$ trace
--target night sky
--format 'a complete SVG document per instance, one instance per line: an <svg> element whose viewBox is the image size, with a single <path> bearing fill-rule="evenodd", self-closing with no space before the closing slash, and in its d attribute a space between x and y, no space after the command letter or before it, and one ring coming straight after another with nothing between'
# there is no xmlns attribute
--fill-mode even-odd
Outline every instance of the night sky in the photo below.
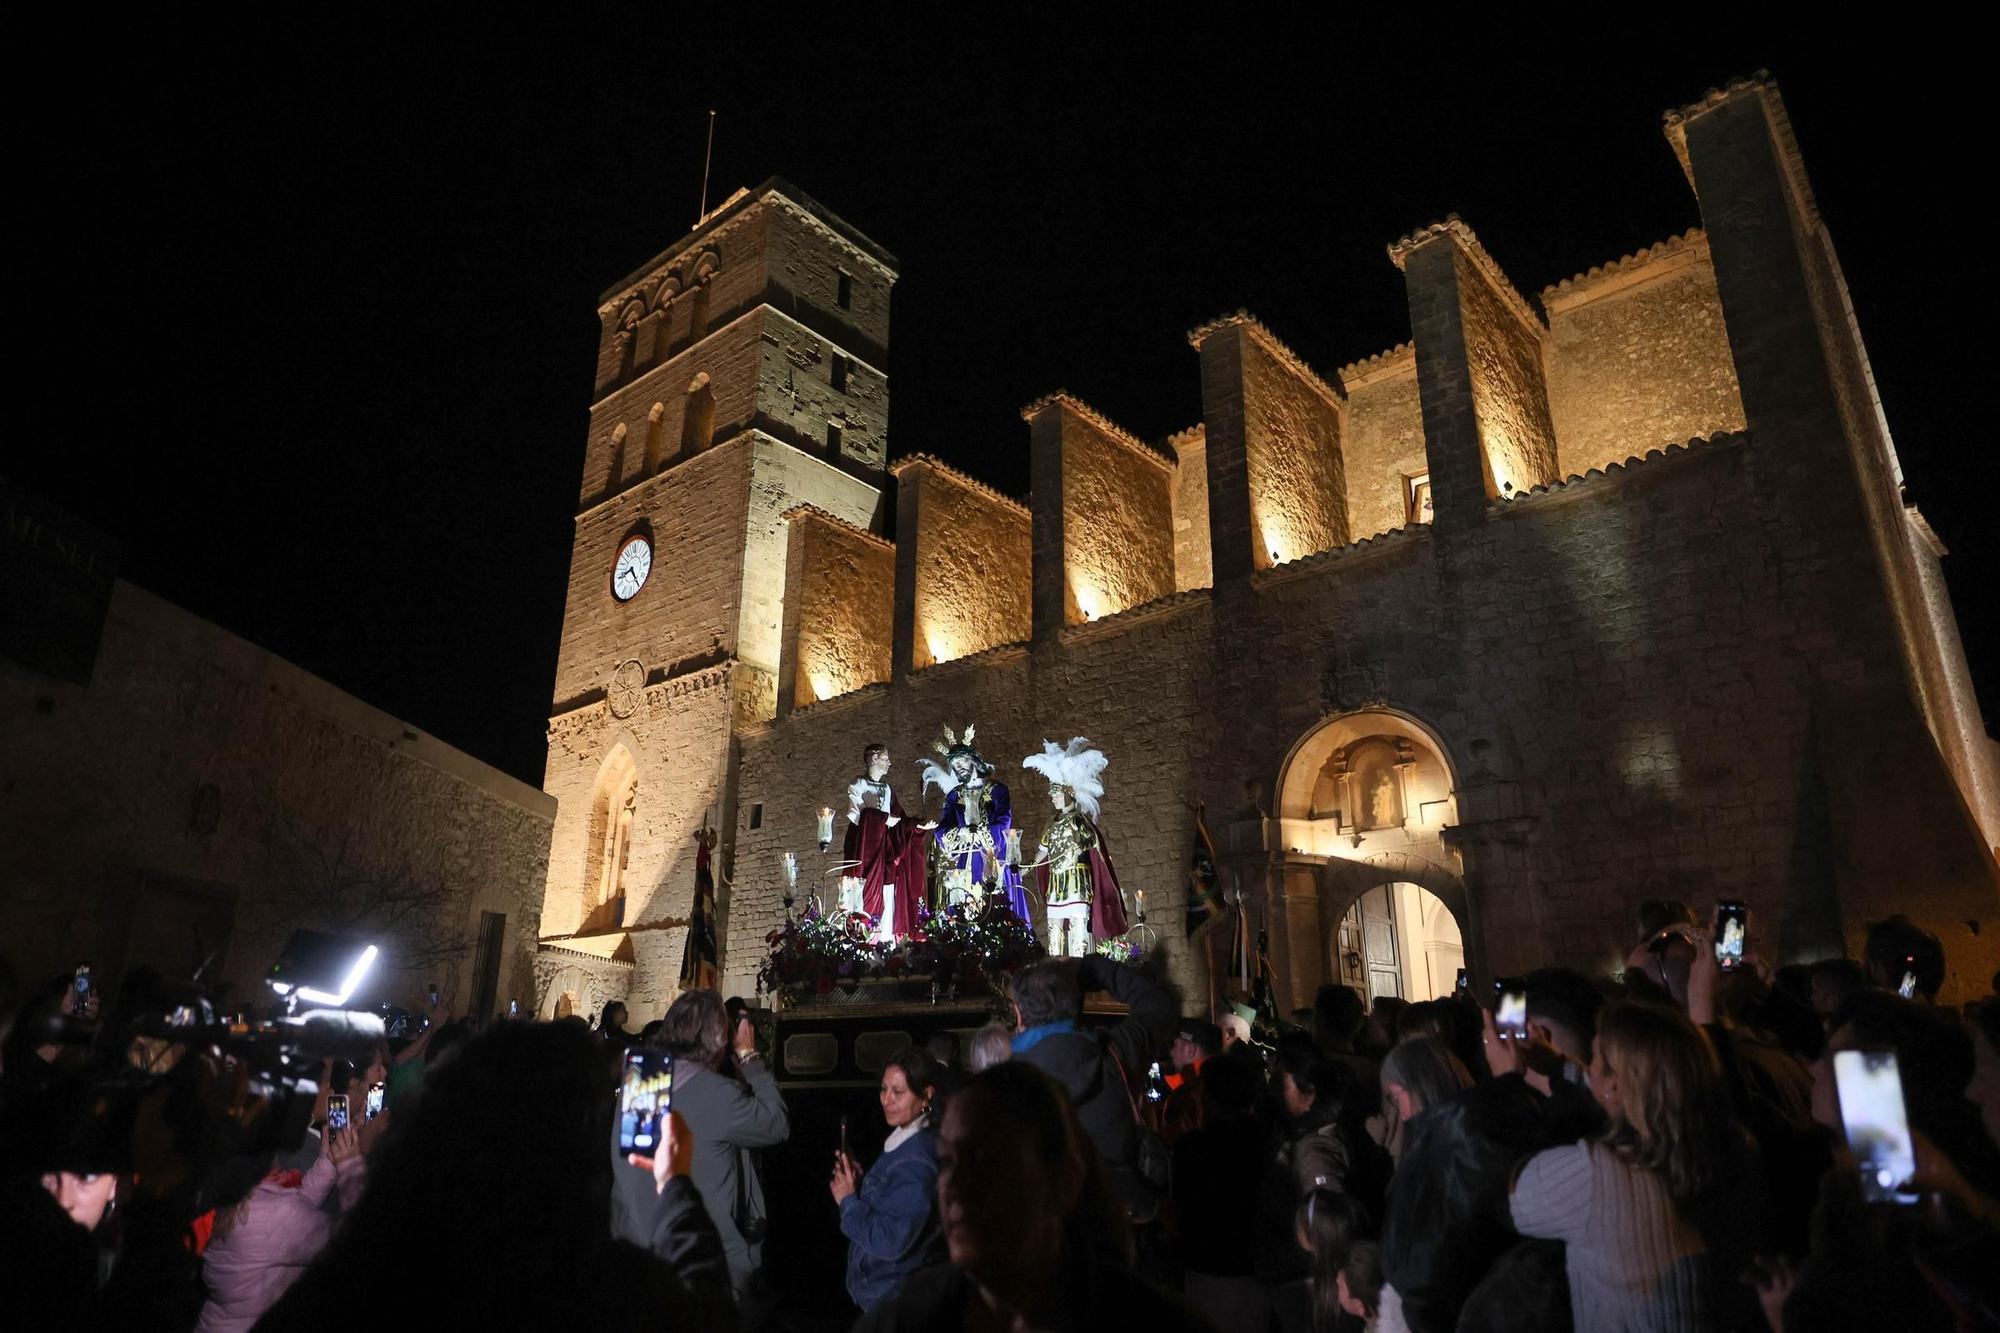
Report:
<svg viewBox="0 0 2000 1333"><path fill-rule="evenodd" d="M1140 8L1101 33L1073 30L1068 10L1043 11L1033 25L889 33L859 19L817 27L740 7L669 6L526 24L468 7L280 29L175 12L169 21L81 21L47 50L78 62L76 82L25 124L22 171L47 183L14 196L38 240L15 255L47 297L23 329L33 376L57 404L43 429L15 427L4 467L122 544L122 575L538 786L603 289L684 234L697 215L707 109L719 110L710 203L773 174L786 176L899 256L890 348L892 455L931 451L1015 494L1028 487L1024 402L1063 386L1153 440L1200 420L1196 359L1184 333L1212 315L1247 306L1325 375L1409 337L1403 283L1383 249L1412 228L1458 211L1526 294L1700 222L1658 116L1732 75L1767 66L1779 76L1814 187L1842 257L1913 495L1953 553L1945 563L1987 717L2000 716L1999 558L1984 393L1994 259L1967 201L1989 72L1878 31L1837 58L1782 31L1549 30L1470 34L1429 9L1372 35L1353 23L1259 28L1251 9L1207 30Z"/></svg>

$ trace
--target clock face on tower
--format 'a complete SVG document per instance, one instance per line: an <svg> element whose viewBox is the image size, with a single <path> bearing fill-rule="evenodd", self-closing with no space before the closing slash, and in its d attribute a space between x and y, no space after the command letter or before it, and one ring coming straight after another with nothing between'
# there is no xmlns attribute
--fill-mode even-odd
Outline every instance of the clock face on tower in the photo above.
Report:
<svg viewBox="0 0 2000 1333"><path fill-rule="evenodd" d="M621 601L629 600L639 592L648 578L652 562L652 554L649 541L642 535L634 535L621 547L615 560L612 572L612 590L615 598Z"/></svg>

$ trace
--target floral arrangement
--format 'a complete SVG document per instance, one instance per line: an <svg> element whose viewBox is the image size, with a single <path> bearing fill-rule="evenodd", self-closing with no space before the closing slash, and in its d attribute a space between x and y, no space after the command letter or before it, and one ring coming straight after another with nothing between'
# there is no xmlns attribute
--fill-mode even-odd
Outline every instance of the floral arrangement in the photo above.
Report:
<svg viewBox="0 0 2000 1333"><path fill-rule="evenodd" d="M931 976L942 982L972 986L1018 972L1021 968L1043 956L1044 951L1032 929L996 893L980 907L953 904L935 912L919 911L920 941L910 946L910 971Z"/></svg>
<svg viewBox="0 0 2000 1333"><path fill-rule="evenodd" d="M1140 944L1123 937L1099 940L1096 944L1095 953L1119 963L1137 964L1144 958L1144 950Z"/></svg>
<svg viewBox="0 0 2000 1333"><path fill-rule="evenodd" d="M758 971L761 990L774 995L796 996L808 993L826 994L840 984L875 977L900 975L908 969L904 957L892 946L869 942L866 915L841 912L825 913L809 906L805 913L766 935L769 953ZM860 916L859 930L853 917Z"/></svg>
<svg viewBox="0 0 2000 1333"><path fill-rule="evenodd" d="M1044 955L1033 930L996 897L982 908L951 906L934 913L920 908L917 939L892 945L867 939L872 923L864 914L837 911L823 913L814 906L766 936L769 953L757 972L762 992L792 1000L872 979L915 977L968 988L991 984Z"/></svg>

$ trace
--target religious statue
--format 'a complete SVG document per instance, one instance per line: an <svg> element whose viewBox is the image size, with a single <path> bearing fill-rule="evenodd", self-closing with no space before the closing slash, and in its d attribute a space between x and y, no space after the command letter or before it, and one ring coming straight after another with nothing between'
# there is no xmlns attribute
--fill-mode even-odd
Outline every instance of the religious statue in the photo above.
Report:
<svg viewBox="0 0 2000 1333"><path fill-rule="evenodd" d="M917 927L919 906L924 902L927 836L908 819L887 777L892 762L887 746L878 742L864 747L864 773L850 785L843 855L842 911L864 912L876 922L875 937L886 941L911 935Z"/></svg>
<svg viewBox="0 0 2000 1333"><path fill-rule="evenodd" d="M1104 790L1101 775L1109 760L1084 737L1074 737L1063 748L1045 740L1042 754L1025 757L1022 765L1048 778L1055 817L1043 833L1035 858L1048 921L1048 950L1052 956L1088 957L1096 942L1124 936L1129 926L1122 893L1095 819Z"/></svg>
<svg viewBox="0 0 2000 1333"><path fill-rule="evenodd" d="M926 787L935 782L945 794L944 811L931 827L938 829L935 850L939 865L938 894L940 906L962 903L981 906L989 892L1004 891L1007 905L1025 922L1030 922L1028 902L1017 868L1007 854L1012 823L1010 796L1006 786L991 780L995 769L974 747L975 726L968 725L961 740L947 727L934 747L945 759L944 766L925 760L924 777Z"/></svg>

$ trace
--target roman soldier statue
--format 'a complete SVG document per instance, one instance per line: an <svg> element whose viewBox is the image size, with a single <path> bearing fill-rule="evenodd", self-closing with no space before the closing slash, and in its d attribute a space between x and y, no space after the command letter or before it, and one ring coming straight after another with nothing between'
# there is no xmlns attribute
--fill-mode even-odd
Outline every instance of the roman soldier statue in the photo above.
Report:
<svg viewBox="0 0 2000 1333"><path fill-rule="evenodd" d="M955 737L948 726L934 747L945 759L944 766L925 760L924 777L926 787L934 783L945 793L944 810L935 824L939 872L938 895L940 907L960 903L981 906L990 892L1004 892L1006 902L1024 922L1031 923L1027 898L1017 869L1008 861L1008 833L1013 825L1008 787L992 780L994 768L974 747L975 726L967 725L962 739Z"/></svg>
<svg viewBox="0 0 2000 1333"><path fill-rule="evenodd" d="M892 761L887 746L878 742L864 748L864 773L849 784L847 823L843 846L842 910L864 912L876 922L875 938L886 940L910 936L917 928L919 906L925 901L927 836L907 816L887 777Z"/></svg>
<svg viewBox="0 0 2000 1333"><path fill-rule="evenodd" d="M1047 946L1053 956L1087 957L1096 942L1124 935L1129 927L1124 900L1103 839L1095 822L1104 790L1101 775L1109 760L1084 737L1075 737L1063 748L1045 740L1042 754L1025 757L1022 764L1048 778L1055 817L1043 834L1035 856L1049 927Z"/></svg>

